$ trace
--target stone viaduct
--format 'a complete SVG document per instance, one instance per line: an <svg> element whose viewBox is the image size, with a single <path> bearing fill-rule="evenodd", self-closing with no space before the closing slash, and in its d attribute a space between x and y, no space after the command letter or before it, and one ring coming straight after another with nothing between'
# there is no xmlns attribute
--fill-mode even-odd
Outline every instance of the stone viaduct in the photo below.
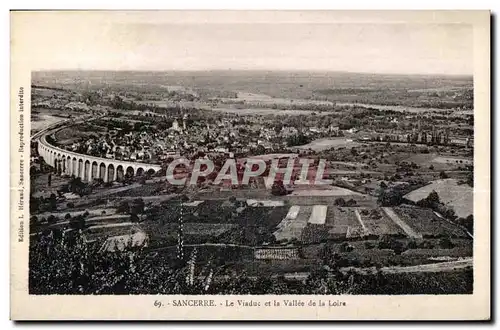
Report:
<svg viewBox="0 0 500 330"><path fill-rule="evenodd" d="M43 158L46 163L53 167L62 174L73 175L80 178L84 181L90 182L94 179L99 178L106 182L121 180L125 175L132 176L139 176L145 173L153 174L161 169L161 165L125 161L96 157L77 153L65 150L54 146L48 143L46 139L47 134L43 134L38 141L38 152Z"/></svg>

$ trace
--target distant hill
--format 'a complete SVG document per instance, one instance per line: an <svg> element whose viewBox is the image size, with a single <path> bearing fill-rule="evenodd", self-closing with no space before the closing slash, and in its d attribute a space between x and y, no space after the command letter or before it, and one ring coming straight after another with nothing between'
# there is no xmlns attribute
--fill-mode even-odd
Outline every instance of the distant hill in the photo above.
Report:
<svg viewBox="0 0 500 330"><path fill-rule="evenodd" d="M61 88L89 89L110 88L152 92L165 90L165 86L182 86L194 89L204 89L208 88L212 90L255 93L284 98L325 100L343 102L352 102L423 107L433 106L450 108L463 105L472 107L473 76L448 76L376 74L341 72L297 71L245 71L223 70L219 71L52 71L38 71L32 73L32 84Z"/></svg>

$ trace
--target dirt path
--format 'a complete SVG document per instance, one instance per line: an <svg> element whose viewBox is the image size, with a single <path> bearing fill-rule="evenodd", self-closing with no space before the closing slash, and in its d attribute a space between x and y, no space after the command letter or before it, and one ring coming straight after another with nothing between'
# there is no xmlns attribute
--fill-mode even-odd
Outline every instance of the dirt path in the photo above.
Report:
<svg viewBox="0 0 500 330"><path fill-rule="evenodd" d="M436 272L451 271L465 268L473 266L473 259L470 257L466 258L453 261L434 263L428 264L424 264L412 266L401 266L383 267L379 270L385 273L390 273L394 274L399 273L426 272ZM354 271L361 274L367 274L376 271L376 268L373 267L369 268L363 268L348 267L340 269L343 272Z"/></svg>
<svg viewBox="0 0 500 330"><path fill-rule="evenodd" d="M384 267L380 269L381 272L394 274L401 273L432 272L436 272L453 271L458 269L462 269L473 266L473 262L472 258L463 259L455 261L413 266L406 266ZM308 278L309 274L308 272L294 272L296 273L275 274L270 277L272 278L276 278L282 275L287 279L292 280L300 280L304 281ZM375 267L369 268L363 268L348 267L344 268L341 268L340 271L346 273L349 271L353 271L359 274L367 275L376 271ZM215 276L216 280L224 279L228 280L232 278L227 275ZM257 276L249 276L250 279L257 279Z"/></svg>
<svg viewBox="0 0 500 330"><path fill-rule="evenodd" d="M471 258L464 259L453 261L436 263L405 267L385 267L381 269L387 273L396 273L419 272L433 272L450 271L474 266L473 265L473 259Z"/></svg>
<svg viewBox="0 0 500 330"><path fill-rule="evenodd" d="M242 248L252 250L253 250L259 247L257 247L245 245L226 243L201 243L197 244L185 244L182 246L187 247L220 247L225 248L229 247L238 248ZM172 246L162 247L156 248L151 250L150 252L160 252L166 250L177 249L177 245L170 245Z"/></svg>
<svg viewBox="0 0 500 330"><path fill-rule="evenodd" d="M123 222L121 223L114 223L102 225L94 225L88 228L92 229L107 228L121 227L130 226L136 225L135 224L137 223L127 222Z"/></svg>

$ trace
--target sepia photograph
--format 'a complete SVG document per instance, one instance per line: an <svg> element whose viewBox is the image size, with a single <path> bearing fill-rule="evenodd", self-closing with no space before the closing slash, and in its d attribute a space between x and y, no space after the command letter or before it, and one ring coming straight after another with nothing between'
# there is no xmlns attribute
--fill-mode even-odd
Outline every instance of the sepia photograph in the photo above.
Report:
<svg viewBox="0 0 500 330"><path fill-rule="evenodd" d="M13 85L15 122L19 170L21 217L14 219L15 240L26 249L21 286L29 297L117 297L142 295L170 297L151 301L151 307L262 308L268 305L258 297L281 297L281 308L316 306L302 297L312 295L323 308L342 308L355 296L411 297L416 296L472 297L480 291L488 305L489 283L477 279L480 270L488 272L489 257L480 251L481 269L475 244L478 236L489 246L489 204L478 212L477 198L489 203L489 57L478 52L477 22L481 22L489 48L489 12L466 12L429 19L409 19L411 13L293 12L152 11L148 12L64 11L29 12L12 11L12 47L26 35L43 47L35 52L21 42L11 63L24 64L22 84ZM487 70L481 81L477 74L477 65L486 59ZM478 129L486 135L487 144L478 145Z"/></svg>

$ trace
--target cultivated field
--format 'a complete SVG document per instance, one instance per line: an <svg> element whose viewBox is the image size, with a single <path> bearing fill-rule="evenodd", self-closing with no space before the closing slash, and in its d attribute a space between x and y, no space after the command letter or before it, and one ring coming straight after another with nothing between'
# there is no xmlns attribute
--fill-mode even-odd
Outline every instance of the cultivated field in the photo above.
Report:
<svg viewBox="0 0 500 330"><path fill-rule="evenodd" d="M136 225L128 223L121 226L105 227L94 226L90 227L85 230L85 237L87 241L94 241L103 242L106 238L115 236L128 235L141 231L140 227Z"/></svg>
<svg viewBox="0 0 500 330"><path fill-rule="evenodd" d="M343 147L347 148L356 147L360 145L360 144L350 139L344 138L325 138L316 140L304 145L294 147L291 149L306 150L312 149L314 151L318 151L327 150L332 148Z"/></svg>
<svg viewBox="0 0 500 330"><path fill-rule="evenodd" d="M278 229L273 233L277 241L282 240L301 239L302 231L306 226L311 216L313 208L312 206L303 206L293 205L288 211L282 222L278 225Z"/></svg>
<svg viewBox="0 0 500 330"><path fill-rule="evenodd" d="M469 165L473 165L473 160L459 157L453 157L439 156L433 159L433 161L437 163L441 163L457 165L462 165L464 164Z"/></svg>
<svg viewBox="0 0 500 330"><path fill-rule="evenodd" d="M212 237L216 237L231 229L235 228L237 225L232 224L220 223L204 223L188 222L183 225L184 233L186 235L201 236Z"/></svg>
<svg viewBox="0 0 500 330"><path fill-rule="evenodd" d="M362 228L356 216L353 208L349 208L329 207L328 209L326 225L327 225L329 234L333 238L346 238L347 233L353 230L361 230Z"/></svg>
<svg viewBox="0 0 500 330"><path fill-rule="evenodd" d="M358 212L362 221L364 224L368 233L369 234L378 236L387 235L401 236L405 234L402 229L384 213L381 209L375 208L358 208Z"/></svg>
<svg viewBox="0 0 500 330"><path fill-rule="evenodd" d="M398 213L392 208L386 207L382 208L382 209L387 216L398 226L402 229L407 236L411 238L420 239L422 238L422 234L416 230L411 226L409 226L404 217L400 217Z"/></svg>
<svg viewBox="0 0 500 330"><path fill-rule="evenodd" d="M437 237L441 236L460 237L468 237L463 229L444 220L435 215L433 211L429 209L422 208L405 205L401 205L392 209L400 218L403 221L415 231L425 237Z"/></svg>
<svg viewBox="0 0 500 330"><path fill-rule="evenodd" d="M427 197L432 191L436 191L442 203L453 208L458 217L466 217L471 214L473 214L473 188L466 184L458 184L458 181L454 179L446 179L442 180L437 180L430 184L419 189L412 191L404 197L410 200L416 202Z"/></svg>
<svg viewBox="0 0 500 330"><path fill-rule="evenodd" d="M311 215L308 222L310 224L317 225L321 225L325 224L328 206L324 205L314 205L312 211Z"/></svg>
<svg viewBox="0 0 500 330"><path fill-rule="evenodd" d="M332 186L327 186L326 189L309 189L309 187L306 189L300 189L300 186L297 186L298 189L294 190L289 196L341 196L362 195L359 193L345 188Z"/></svg>

